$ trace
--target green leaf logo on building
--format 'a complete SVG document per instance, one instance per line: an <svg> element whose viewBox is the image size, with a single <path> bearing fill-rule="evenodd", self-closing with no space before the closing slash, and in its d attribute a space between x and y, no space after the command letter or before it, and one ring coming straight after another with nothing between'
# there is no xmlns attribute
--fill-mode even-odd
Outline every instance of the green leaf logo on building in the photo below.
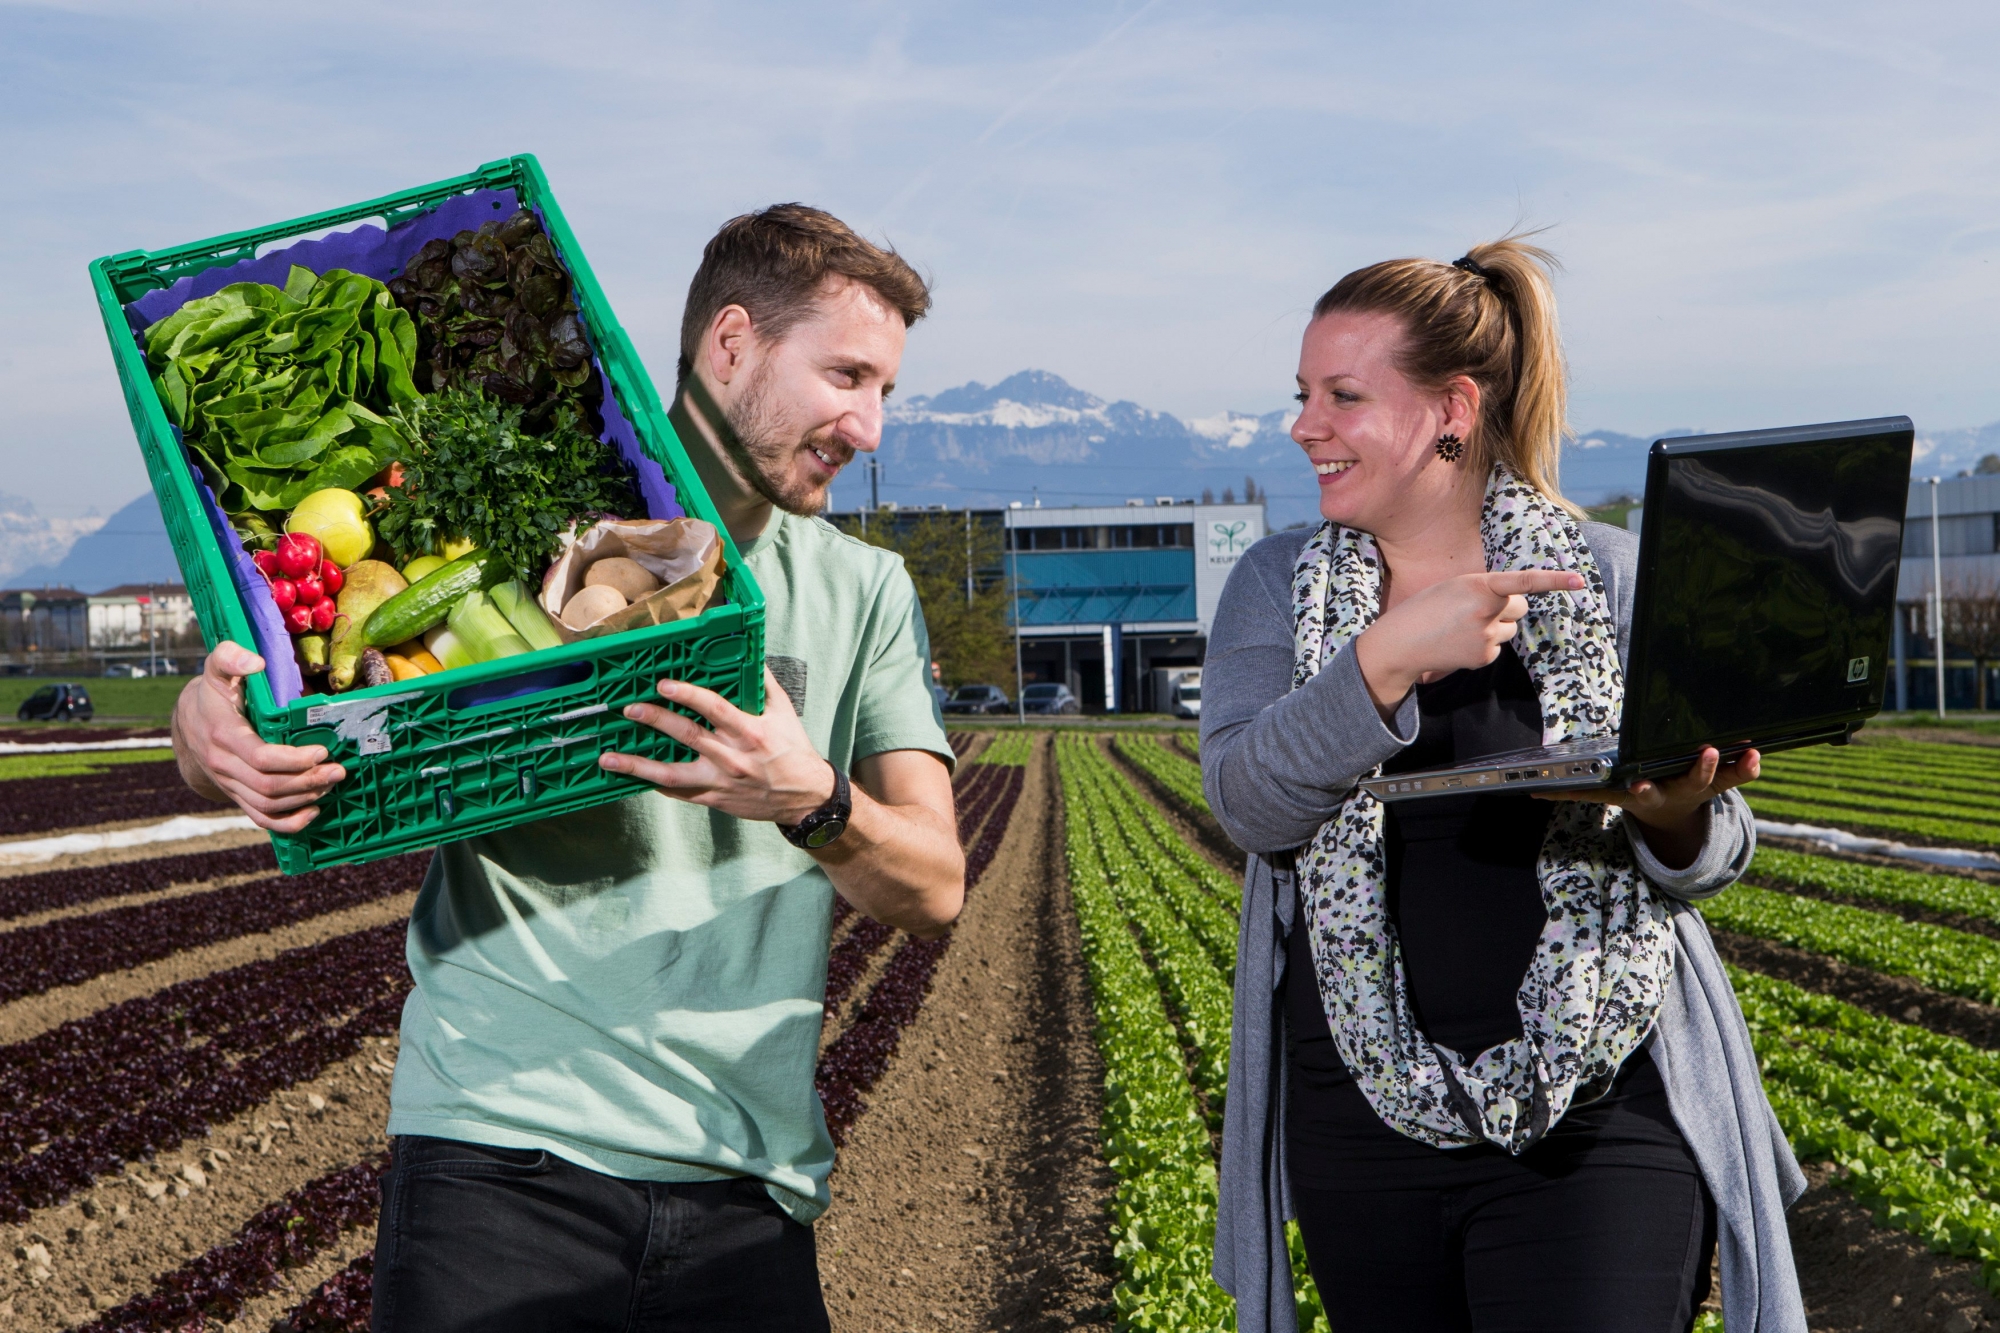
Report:
<svg viewBox="0 0 2000 1333"><path fill-rule="evenodd" d="M1250 539L1246 534L1250 525L1246 519L1232 522L1226 521L1211 521L1209 541L1212 553L1218 556L1236 556L1250 546Z"/></svg>

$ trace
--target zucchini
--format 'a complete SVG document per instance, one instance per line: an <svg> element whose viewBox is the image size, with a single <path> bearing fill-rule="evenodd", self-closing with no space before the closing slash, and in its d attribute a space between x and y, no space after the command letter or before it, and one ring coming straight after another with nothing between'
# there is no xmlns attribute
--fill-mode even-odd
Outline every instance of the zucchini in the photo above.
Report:
<svg viewBox="0 0 2000 1333"><path fill-rule="evenodd" d="M507 578L508 570L487 550L482 548L460 557L431 572L385 602L370 615L363 628L363 642L368 646L389 647L405 642L444 622L454 604L470 592L482 591Z"/></svg>

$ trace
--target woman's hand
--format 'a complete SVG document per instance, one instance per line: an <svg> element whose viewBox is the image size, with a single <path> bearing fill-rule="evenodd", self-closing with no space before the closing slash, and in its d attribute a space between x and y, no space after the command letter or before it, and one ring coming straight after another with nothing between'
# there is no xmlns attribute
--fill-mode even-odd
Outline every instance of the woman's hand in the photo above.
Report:
<svg viewBox="0 0 2000 1333"><path fill-rule="evenodd" d="M1355 640L1357 662L1379 712L1388 721L1413 687L1462 669L1482 667L1492 662L1514 635L1516 623L1527 614L1526 595L1583 588L1582 575L1558 570L1519 570L1469 574L1442 580L1388 609Z"/></svg>
<svg viewBox="0 0 2000 1333"><path fill-rule="evenodd" d="M1539 799L1596 802L1618 806L1639 823L1650 851L1669 869L1681 869L1695 862L1708 829L1701 813L1716 796L1756 779L1760 775L1761 755L1754 749L1746 750L1730 763L1722 763L1717 749L1705 747L1691 770L1682 776L1658 782L1642 779L1625 790L1599 788L1534 793Z"/></svg>

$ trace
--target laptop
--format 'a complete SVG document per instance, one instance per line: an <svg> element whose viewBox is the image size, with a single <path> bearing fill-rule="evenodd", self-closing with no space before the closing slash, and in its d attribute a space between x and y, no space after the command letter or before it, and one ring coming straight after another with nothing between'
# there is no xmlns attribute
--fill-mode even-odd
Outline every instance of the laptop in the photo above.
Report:
<svg viewBox="0 0 2000 1333"><path fill-rule="evenodd" d="M1638 779L1680 776L1711 745L1727 760L1751 748L1767 753L1819 744L1844 744L1884 704L1914 431L1907 416L1767 430L1659 439L1649 453L1622 722L1617 735L1466 759L1451 766L1368 778L1358 785L1384 801L1491 790L1625 786Z"/></svg>

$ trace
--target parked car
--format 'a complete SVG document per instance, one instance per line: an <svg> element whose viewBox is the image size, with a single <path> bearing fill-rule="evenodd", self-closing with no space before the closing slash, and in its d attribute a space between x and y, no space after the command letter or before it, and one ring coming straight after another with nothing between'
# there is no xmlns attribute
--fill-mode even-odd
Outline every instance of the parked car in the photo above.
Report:
<svg viewBox="0 0 2000 1333"><path fill-rule="evenodd" d="M145 667L130 663L113 663L105 668L103 675L107 678L145 678L148 673Z"/></svg>
<svg viewBox="0 0 2000 1333"><path fill-rule="evenodd" d="M985 684L961 685L942 706L942 711L949 714L1002 714L1013 710L1012 701L999 687Z"/></svg>
<svg viewBox="0 0 2000 1333"><path fill-rule="evenodd" d="M17 719L22 721L89 721L94 712L87 690L76 684L63 683L46 685L36 690L17 710Z"/></svg>
<svg viewBox="0 0 2000 1333"><path fill-rule="evenodd" d="M1038 683L1025 686L1022 697L1023 707L1026 713L1049 715L1053 714L1070 715L1081 713L1080 703L1068 686L1060 683Z"/></svg>

